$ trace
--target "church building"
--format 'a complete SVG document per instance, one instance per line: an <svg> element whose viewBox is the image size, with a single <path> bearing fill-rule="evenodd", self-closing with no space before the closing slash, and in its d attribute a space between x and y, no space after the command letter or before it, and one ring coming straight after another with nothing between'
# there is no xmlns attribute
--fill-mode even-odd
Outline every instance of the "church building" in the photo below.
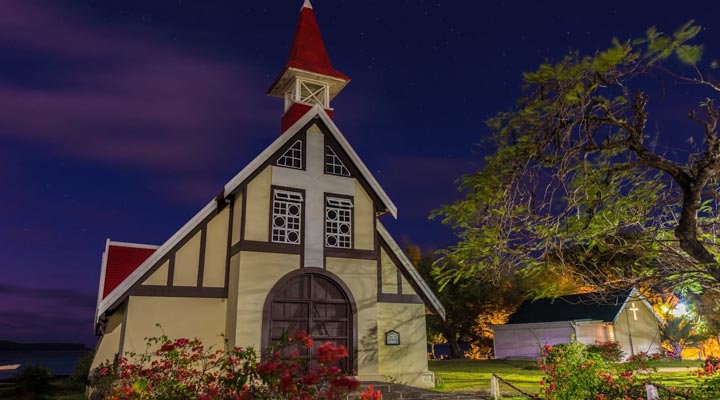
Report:
<svg viewBox="0 0 720 400"><path fill-rule="evenodd" d="M381 216L397 218L396 207L335 124L330 103L351 80L331 65L310 2L304 1L287 63L267 93L284 101L280 136L268 131L268 140L276 139L223 187L221 195L208 194L209 203L159 247L107 240L103 254L95 326L98 342L94 366L119 354L145 351L145 338L165 334L172 338L196 337L218 349L228 346L254 347L257 351L279 340L284 333L298 329L310 333L318 344L329 340L347 346L350 356L343 368L362 381L395 381L419 387L433 387L435 375L427 369L425 312L444 317L445 310L381 222Z"/></svg>
<svg viewBox="0 0 720 400"><path fill-rule="evenodd" d="M542 299L524 302L505 325L491 325L494 332L494 354L496 359L538 359L542 356L544 344L552 345L569 342L574 339L587 345L611 342L617 342L626 357L642 352L653 354L661 351L660 325L663 321L650 304L636 288L620 294L602 294L603 301L599 302L598 295L582 294L563 296L553 299Z"/></svg>

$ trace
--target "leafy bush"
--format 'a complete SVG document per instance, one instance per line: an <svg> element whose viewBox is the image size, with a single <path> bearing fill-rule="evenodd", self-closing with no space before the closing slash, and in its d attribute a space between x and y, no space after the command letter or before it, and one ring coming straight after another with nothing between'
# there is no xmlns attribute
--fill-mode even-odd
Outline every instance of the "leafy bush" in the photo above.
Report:
<svg viewBox="0 0 720 400"><path fill-rule="evenodd" d="M541 393L535 397L551 400L565 400L584 399L607 400L645 399L646 384L651 383L653 368L648 367L649 363L658 359L661 355L636 354L623 363L610 360L596 348L591 351L581 343L575 341L554 346L546 345L540 367L547 374L541 381ZM720 399L720 358L710 356L706 359L702 368L696 372L698 380L697 387L690 389L662 388L661 399L715 400Z"/></svg>
<svg viewBox="0 0 720 400"><path fill-rule="evenodd" d="M696 389L692 391L692 395L690 398L693 400L715 400L720 398L720 358L710 356L705 360L702 368L697 372L698 378L700 381Z"/></svg>
<svg viewBox="0 0 720 400"><path fill-rule="evenodd" d="M612 362L618 362L623 360L624 354L618 341L609 341L607 342L596 342L595 344L587 345L586 352L598 354L607 361Z"/></svg>
<svg viewBox="0 0 720 400"><path fill-rule="evenodd" d="M91 366L95 355L95 351L90 351L85 354L78 360L72 373L69 378L71 384L76 387L86 387L89 383L89 378Z"/></svg>
<svg viewBox="0 0 720 400"><path fill-rule="evenodd" d="M50 379L52 376L52 372L47 367L40 365L35 365L33 366L29 366L23 369L22 373L16 376L18 386L21 390L32 391L40 391L46 388Z"/></svg>
<svg viewBox="0 0 720 400"><path fill-rule="evenodd" d="M540 364L541 369L545 371L546 375L541 381L541 392L547 400L599 399L597 400L612 399L636 398L645 391L646 376L640 377L635 372L648 369L647 365L641 362L617 363L610 360L605 355L595 351L588 351L585 345L575 341L554 346L545 345L543 358Z"/></svg>
<svg viewBox="0 0 720 400"><path fill-rule="evenodd" d="M268 348L264 358L260 361L252 348L234 348L227 351L206 349L199 339L182 339L171 340L166 336L148 339L145 354L129 354L129 358L119 358L116 363L106 363L98 367L92 374L93 383L97 389L93 394L94 398L110 398L119 400L140 399L154 400L169 399L280 399L296 400L323 399L340 399L359 388L359 381L345 375L337 364L349 355L346 347L326 342L317 347L316 354L311 358L300 356L315 347L313 338L300 331L293 335L285 338L278 346ZM362 399L378 399L379 393L370 389L360 394Z"/></svg>

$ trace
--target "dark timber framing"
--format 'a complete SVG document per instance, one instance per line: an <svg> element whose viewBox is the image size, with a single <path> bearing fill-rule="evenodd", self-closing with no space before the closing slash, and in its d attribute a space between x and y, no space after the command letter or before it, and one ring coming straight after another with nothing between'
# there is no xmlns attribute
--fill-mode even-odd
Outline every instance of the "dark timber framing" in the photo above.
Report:
<svg viewBox="0 0 720 400"><path fill-rule="evenodd" d="M106 313L111 313L130 296L134 295L145 296L176 297L206 297L210 298L227 297L227 273L226 271L225 286L221 288L215 287L202 287L201 274L204 274L204 259L206 239L203 241L209 221L216 217L223 210L220 207L211 213L204 219L159 260L121 297L109 307ZM200 256L198 260L198 279L199 285L191 287L173 286L174 275L175 271L175 256L178 250L198 234L200 234ZM143 285L143 282L160 268L166 262L168 262L168 270L167 285ZM228 224L232 225L232 220L229 218ZM228 213L230 218L232 213Z"/></svg>
<svg viewBox="0 0 720 400"><path fill-rule="evenodd" d="M393 303L430 304L424 299L416 294L408 294L402 292L402 281L401 277L405 277L406 280L415 291L417 293L422 293L413 281L411 277L407 276L400 266L401 264L394 252L389 247L386 243L378 238L380 242L380 248L386 252L396 268L397 274L397 289L396 293L384 293L382 290L382 258L379 249L378 260L378 302Z"/></svg>
<svg viewBox="0 0 720 400"><path fill-rule="evenodd" d="M303 254L303 249L300 248L301 246L294 244L276 243L259 241L243 240L232 246L231 253L231 257L242 251L246 251L270 253L291 254Z"/></svg>
<svg viewBox="0 0 720 400"><path fill-rule="evenodd" d="M122 323L118 347L118 357L123 357L124 351L124 345L126 330L127 321L127 317L129 309L129 303L125 302L122 310L123 314Z"/></svg>
<svg viewBox="0 0 720 400"><path fill-rule="evenodd" d="M196 287L201 288L203 285L204 272L205 260L205 256L207 241L207 225L204 225L200 232L200 247L198 265L198 269Z"/></svg>
<svg viewBox="0 0 720 400"><path fill-rule="evenodd" d="M168 262L168 270L167 281L166 286L172 286L174 278L175 256L175 252L173 251L169 256L166 261ZM153 267L146 276L142 279L143 281L158 269L165 262L161 259L157 267Z"/></svg>
<svg viewBox="0 0 720 400"><path fill-rule="evenodd" d="M247 201L247 184L242 187L241 216L241 222L239 238L240 241L244 241L245 236Z"/></svg>
<svg viewBox="0 0 720 400"><path fill-rule="evenodd" d="M231 196L227 199L229 204L228 227L227 233L226 252L225 275L224 279L225 297L228 297L229 286L230 266L231 253L232 239L232 235L234 227L235 200L234 196Z"/></svg>
<svg viewBox="0 0 720 400"><path fill-rule="evenodd" d="M224 298L226 292L225 288L219 287L199 287L181 286L173 287L154 285L144 285L137 288L133 291L132 295L143 296L177 297L194 297L217 298Z"/></svg>

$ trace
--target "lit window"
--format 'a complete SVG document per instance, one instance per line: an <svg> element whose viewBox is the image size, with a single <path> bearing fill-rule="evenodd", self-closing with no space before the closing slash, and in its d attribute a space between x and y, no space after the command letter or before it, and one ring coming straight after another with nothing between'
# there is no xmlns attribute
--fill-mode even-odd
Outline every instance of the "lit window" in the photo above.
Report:
<svg viewBox="0 0 720 400"><path fill-rule="evenodd" d="M272 234L272 242L292 244L300 244L300 234L302 225L301 214L303 197L301 193L277 189L273 191Z"/></svg>
<svg viewBox="0 0 720 400"><path fill-rule="evenodd" d="M326 214L325 233L325 243L327 247L342 248L351 248L352 244L352 213L353 203L350 199L327 197L326 201L325 216Z"/></svg>
<svg viewBox="0 0 720 400"><path fill-rule="evenodd" d="M277 165L291 168L302 169L302 140L297 140L277 161Z"/></svg>
<svg viewBox="0 0 720 400"><path fill-rule="evenodd" d="M325 157L325 173L330 174L344 176L350 176L350 173L343 163L330 146L326 146Z"/></svg>

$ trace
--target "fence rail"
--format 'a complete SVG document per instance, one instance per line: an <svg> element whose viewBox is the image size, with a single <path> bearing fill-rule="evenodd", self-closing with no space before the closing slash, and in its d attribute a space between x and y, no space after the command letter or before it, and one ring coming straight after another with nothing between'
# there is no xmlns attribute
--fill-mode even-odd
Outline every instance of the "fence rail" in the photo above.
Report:
<svg viewBox="0 0 720 400"><path fill-rule="evenodd" d="M521 389L504 379L493 373L491 377L490 393L493 400L497 400L501 398L499 386L499 381L506 385L528 398L533 399L536 397L532 394L528 393Z"/></svg>
<svg viewBox="0 0 720 400"><path fill-rule="evenodd" d="M676 392L664 385L657 383L646 383L644 396L645 395L647 400L660 400L659 391L669 395L671 399L689 399L689 396L685 394ZM500 390L500 383L506 385L522 395L530 399L536 399L535 395L527 392L521 389L497 375L493 373L491 376L490 389L490 395L492 400L498 400L502 398ZM643 390L636 387L635 389Z"/></svg>

